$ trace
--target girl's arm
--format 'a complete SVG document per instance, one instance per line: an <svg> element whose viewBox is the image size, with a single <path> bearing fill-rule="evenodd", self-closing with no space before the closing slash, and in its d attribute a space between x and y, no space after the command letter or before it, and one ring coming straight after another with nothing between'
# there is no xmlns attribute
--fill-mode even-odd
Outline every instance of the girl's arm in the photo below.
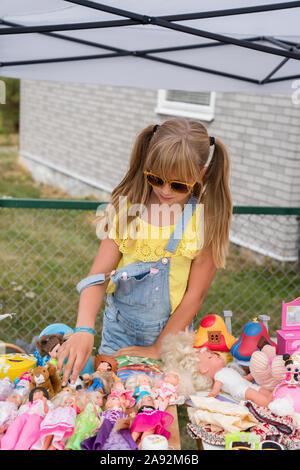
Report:
<svg viewBox="0 0 300 470"><path fill-rule="evenodd" d="M109 275L112 270L116 268L122 255L116 243L108 237L102 240L93 264L88 276L101 273L107 274L107 278L103 284L88 287L83 290L80 296L76 327L82 326L94 328L97 315L101 307L109 281ZM71 381L74 383L76 379L86 364L92 352L94 342L94 338L92 334L88 332L76 332L68 340L64 342L59 351L57 369L60 374L66 357L68 359L64 369L64 373L62 381L62 385L66 384L72 371Z"/></svg>
<svg viewBox="0 0 300 470"><path fill-rule="evenodd" d="M159 359L161 354L161 344L166 335L171 334L175 334L182 331L191 324L194 318L201 306L206 296L212 281L216 272L216 268L210 249L201 261L192 261L187 288L184 296L181 302L172 314L154 345L145 347L140 347L136 346L123 348L116 352L114 356L127 355L134 355L147 357L151 357L155 359Z"/></svg>

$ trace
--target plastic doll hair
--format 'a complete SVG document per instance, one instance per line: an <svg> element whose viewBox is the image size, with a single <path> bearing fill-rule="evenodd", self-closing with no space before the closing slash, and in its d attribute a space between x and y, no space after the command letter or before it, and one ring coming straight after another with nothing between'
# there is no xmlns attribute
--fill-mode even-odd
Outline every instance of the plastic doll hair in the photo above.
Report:
<svg viewBox="0 0 300 470"><path fill-rule="evenodd" d="M110 409L109 406L109 404L111 400L112 397L113 399L113 395L111 398L108 396L106 401L103 407L104 411L106 411ZM120 407L124 412L126 411L126 407L125 406L121 401L120 399Z"/></svg>
<svg viewBox="0 0 300 470"><path fill-rule="evenodd" d="M38 350L41 357L47 356L57 344L63 344L64 340L64 338L62 334L52 334L50 335L44 335L37 339L36 344L36 346Z"/></svg>
<svg viewBox="0 0 300 470"><path fill-rule="evenodd" d="M48 392L45 388L41 387L37 387L33 389L30 392L29 397L29 401L32 402L33 400L34 393L39 390L42 391L47 400L49 400L49 396Z"/></svg>

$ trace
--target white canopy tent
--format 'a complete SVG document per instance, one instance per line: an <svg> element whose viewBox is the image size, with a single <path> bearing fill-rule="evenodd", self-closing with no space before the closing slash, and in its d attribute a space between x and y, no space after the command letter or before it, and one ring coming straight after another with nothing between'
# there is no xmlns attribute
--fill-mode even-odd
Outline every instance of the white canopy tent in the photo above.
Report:
<svg viewBox="0 0 300 470"><path fill-rule="evenodd" d="M111 0L103 4L96 0L0 0L0 76L39 80L93 83L107 85L189 90L200 91L205 90L268 93L292 93L296 80L300 78L300 1L277 3L273 0L212 0L208 3L197 0L164 0Z"/></svg>

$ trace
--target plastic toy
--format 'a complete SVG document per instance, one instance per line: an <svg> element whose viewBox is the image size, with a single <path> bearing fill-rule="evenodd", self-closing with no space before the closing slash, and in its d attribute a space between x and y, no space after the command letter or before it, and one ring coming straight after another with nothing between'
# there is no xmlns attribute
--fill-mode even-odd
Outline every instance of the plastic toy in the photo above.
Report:
<svg viewBox="0 0 300 470"><path fill-rule="evenodd" d="M258 349L258 343L260 338L264 337L267 342L272 346L276 347L276 344L270 339L268 331L265 325L256 318L252 319L254 320L248 322L244 327L241 334L239 339L231 348L231 353L236 360L241 362L245 364L250 362L251 357L252 353Z"/></svg>
<svg viewBox="0 0 300 470"><path fill-rule="evenodd" d="M277 330L277 354L288 354L292 355L296 351L300 349L300 296L293 301L288 303L282 302L282 321L281 330Z"/></svg>
<svg viewBox="0 0 300 470"><path fill-rule="evenodd" d="M30 369L36 366L37 361L35 357L31 355L23 354L16 354L12 353L0 355L0 378L9 377L12 382L17 378L19 378L22 374L26 372Z"/></svg>
<svg viewBox="0 0 300 470"><path fill-rule="evenodd" d="M230 433L225 435L225 450L258 450L260 445L260 438L255 433L247 432L242 432L240 433Z"/></svg>
<svg viewBox="0 0 300 470"><path fill-rule="evenodd" d="M268 390L273 390L277 385L283 381L286 374L286 369L284 363L283 357L280 355L276 355L276 348L270 345L266 345L259 351L254 351L251 357L249 367L251 375L255 382L263 387Z"/></svg>
<svg viewBox="0 0 300 470"><path fill-rule="evenodd" d="M196 337L194 347L199 348L206 347L212 351L229 352L232 346L236 343L237 339L229 333L224 321L220 316L212 314L205 317L201 322L197 332L196 333Z"/></svg>

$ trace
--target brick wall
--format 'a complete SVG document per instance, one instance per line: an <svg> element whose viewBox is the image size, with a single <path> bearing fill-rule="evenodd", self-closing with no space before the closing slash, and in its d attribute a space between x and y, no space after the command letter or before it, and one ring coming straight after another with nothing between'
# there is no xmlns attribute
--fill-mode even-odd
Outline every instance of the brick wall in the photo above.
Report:
<svg viewBox="0 0 300 470"><path fill-rule="evenodd" d="M21 84L21 107L20 154L33 174L38 180L58 185L79 197L92 192L106 201L111 191L122 178L127 169L130 153L136 134L150 123L160 123L169 116L155 114L157 90L111 87L86 84L70 84L51 82L37 82L25 80ZM300 105L293 104L290 95L216 93L215 119L206 125L210 134L219 137L228 147L231 158L231 177L230 181L234 204L252 206L300 206L300 154L298 149L300 141ZM247 217L241 227L240 218L234 218L232 226L232 239L238 243L280 259L296 259L299 229L296 218L282 218Z"/></svg>

